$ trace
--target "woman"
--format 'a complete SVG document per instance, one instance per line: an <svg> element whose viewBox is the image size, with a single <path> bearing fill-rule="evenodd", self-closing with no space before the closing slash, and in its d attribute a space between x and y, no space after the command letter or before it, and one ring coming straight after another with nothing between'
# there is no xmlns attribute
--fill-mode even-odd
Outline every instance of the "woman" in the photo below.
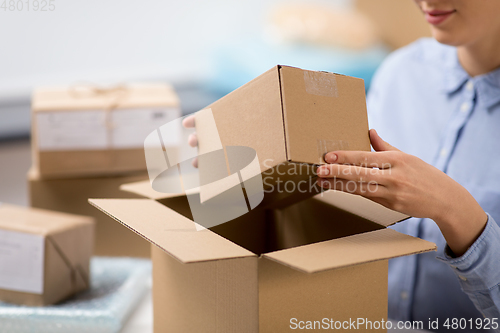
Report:
<svg viewBox="0 0 500 333"><path fill-rule="evenodd" d="M374 152L336 151L324 155L328 164L317 168L320 186L354 193L368 198L387 207L415 217L392 227L398 231L434 242L439 246L438 261L434 252L394 259L389 262L389 318L399 320L438 321L437 331L461 330L472 332L487 328L489 332L500 331L500 228L496 221L500 219L500 0L415 0L432 28L434 39L421 40L392 54L379 69L372 83L368 98L368 107L370 126L377 129L387 141L399 147L400 151L382 139L374 129L369 132ZM194 126L194 117L188 117L183 124L188 127ZM196 136L190 136L190 145L197 146Z"/></svg>
<svg viewBox="0 0 500 333"><path fill-rule="evenodd" d="M461 326L451 326L462 318L462 330L471 332L489 326L490 331L498 331L500 312L500 228L496 221L500 219L500 0L415 0L432 28L434 40L428 39L421 40L392 54L381 67L375 77L368 98L369 126L378 130L387 141L401 149L396 149L381 138L374 129L369 132L374 152L331 152L324 157L328 164L317 169L321 186L341 190L354 189L353 185L345 186L348 181L357 183L354 192L390 208L415 217L394 227L398 231L435 242L438 246L438 261L434 252L391 260L389 266L389 317L398 320L438 320L440 331L448 331ZM385 166L376 171L371 167Z"/></svg>

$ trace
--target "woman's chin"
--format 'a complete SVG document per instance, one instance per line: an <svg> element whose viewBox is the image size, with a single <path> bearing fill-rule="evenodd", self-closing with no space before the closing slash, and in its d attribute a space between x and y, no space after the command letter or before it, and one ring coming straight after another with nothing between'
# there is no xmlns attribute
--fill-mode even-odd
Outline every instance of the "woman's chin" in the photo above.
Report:
<svg viewBox="0 0 500 333"><path fill-rule="evenodd" d="M432 30L432 34L433 36L438 42L443 44L457 47L466 44L465 38L458 33L448 31L444 31L433 27Z"/></svg>

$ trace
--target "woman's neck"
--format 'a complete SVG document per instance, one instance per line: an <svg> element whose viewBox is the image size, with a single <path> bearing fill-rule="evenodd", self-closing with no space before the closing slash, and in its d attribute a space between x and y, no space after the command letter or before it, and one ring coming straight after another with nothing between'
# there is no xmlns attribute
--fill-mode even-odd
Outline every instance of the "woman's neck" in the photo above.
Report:
<svg viewBox="0 0 500 333"><path fill-rule="evenodd" d="M496 35L495 38L491 38L486 40L477 41L468 45L461 46L457 47L459 60L462 66L468 73L472 77L488 73L500 67L500 43L499 39Z"/></svg>

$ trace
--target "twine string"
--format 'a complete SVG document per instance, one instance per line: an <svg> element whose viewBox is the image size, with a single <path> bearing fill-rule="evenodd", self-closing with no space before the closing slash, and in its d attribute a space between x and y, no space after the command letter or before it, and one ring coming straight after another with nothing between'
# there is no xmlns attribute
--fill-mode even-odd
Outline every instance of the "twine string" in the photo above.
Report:
<svg viewBox="0 0 500 333"><path fill-rule="evenodd" d="M84 98L98 97L109 100L104 108L105 114L104 120L107 131L107 141L108 147L113 147L112 132L115 126L112 120L112 111L116 109L130 93L130 89L124 84L118 84L113 86L107 87L98 86L98 85L90 83L80 83L72 85L69 89L69 95L75 99Z"/></svg>

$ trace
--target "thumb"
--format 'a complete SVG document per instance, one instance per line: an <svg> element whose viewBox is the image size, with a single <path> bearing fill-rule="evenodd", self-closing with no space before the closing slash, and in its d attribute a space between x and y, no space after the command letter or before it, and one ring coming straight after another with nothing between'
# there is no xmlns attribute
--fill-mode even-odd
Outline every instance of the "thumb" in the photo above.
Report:
<svg viewBox="0 0 500 333"><path fill-rule="evenodd" d="M370 138L373 149L378 152L383 151L399 151L399 150L383 140L378 134L375 129L371 129L369 133L370 134Z"/></svg>

